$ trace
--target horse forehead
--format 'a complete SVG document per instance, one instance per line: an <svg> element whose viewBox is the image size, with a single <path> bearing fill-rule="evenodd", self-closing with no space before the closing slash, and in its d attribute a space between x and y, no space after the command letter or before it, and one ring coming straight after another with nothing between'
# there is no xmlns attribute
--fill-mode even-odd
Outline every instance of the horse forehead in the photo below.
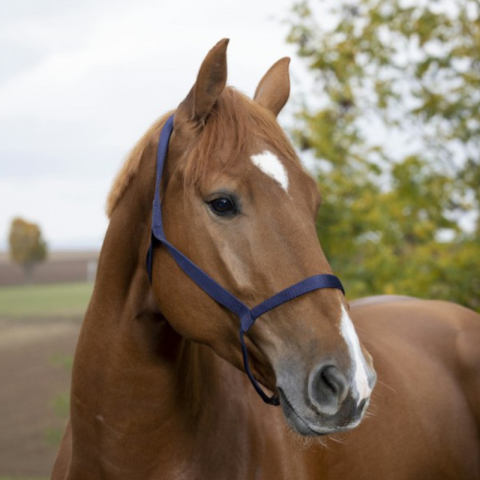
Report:
<svg viewBox="0 0 480 480"><path fill-rule="evenodd" d="M250 155L250 160L260 171L278 183L281 188L286 192L288 192L289 182L289 176L285 165L275 153L267 149L265 149L258 153Z"/></svg>
<svg viewBox="0 0 480 480"><path fill-rule="evenodd" d="M298 195L306 198L309 205L316 210L321 200L321 197L315 180L297 158L291 158L280 155L273 149L267 147L254 150L249 156L249 162L257 173L265 179L269 178L274 181L272 184L276 184L280 193L282 190L291 198L299 198ZM252 168L247 168L248 173L252 171Z"/></svg>

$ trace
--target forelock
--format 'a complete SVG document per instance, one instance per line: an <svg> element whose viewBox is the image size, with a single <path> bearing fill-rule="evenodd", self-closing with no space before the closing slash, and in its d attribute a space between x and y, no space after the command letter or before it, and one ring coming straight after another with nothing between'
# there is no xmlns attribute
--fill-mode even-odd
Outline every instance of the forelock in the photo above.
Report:
<svg viewBox="0 0 480 480"><path fill-rule="evenodd" d="M221 94L208 118L198 141L188 156L184 168L184 180L187 185L202 185L214 167L217 169L226 170L242 158L246 158L251 154L252 142L257 139L271 146L283 157L290 159L296 159L296 155L289 141L271 113L232 87L227 87ZM220 151L226 144L229 148L228 155L221 155Z"/></svg>

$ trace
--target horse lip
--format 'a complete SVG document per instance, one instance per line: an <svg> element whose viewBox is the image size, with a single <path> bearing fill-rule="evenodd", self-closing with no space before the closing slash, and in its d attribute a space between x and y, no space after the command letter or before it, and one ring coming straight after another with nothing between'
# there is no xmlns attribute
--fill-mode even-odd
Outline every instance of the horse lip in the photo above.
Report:
<svg viewBox="0 0 480 480"><path fill-rule="evenodd" d="M321 436L326 435L333 432L330 430L317 430L308 424L306 420L304 419L297 413L285 394L283 390L279 387L277 387L279 394L279 398L286 417L291 426L299 433L306 436ZM291 415L290 416L286 414L288 411Z"/></svg>

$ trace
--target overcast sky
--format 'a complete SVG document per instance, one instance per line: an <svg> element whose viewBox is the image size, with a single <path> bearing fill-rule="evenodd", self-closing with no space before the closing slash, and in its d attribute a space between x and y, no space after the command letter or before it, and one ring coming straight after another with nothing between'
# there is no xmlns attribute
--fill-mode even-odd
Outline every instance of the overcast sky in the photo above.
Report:
<svg viewBox="0 0 480 480"><path fill-rule="evenodd" d="M100 247L107 223L104 211L104 204L112 179L130 149L154 120L167 110L176 107L193 84L200 64L208 50L220 39L226 37L231 39L228 51L229 83L251 96L263 73L278 59L295 52L285 41L289 27L283 22L287 17L293 0L231 2L215 0L189 1L170 1L78 0L72 3L61 0L2 0L0 29L0 249L6 249L9 224L15 215L39 223L51 248L79 248ZM293 73L302 71L295 58L292 65ZM295 82L292 92L301 87L301 82Z"/></svg>

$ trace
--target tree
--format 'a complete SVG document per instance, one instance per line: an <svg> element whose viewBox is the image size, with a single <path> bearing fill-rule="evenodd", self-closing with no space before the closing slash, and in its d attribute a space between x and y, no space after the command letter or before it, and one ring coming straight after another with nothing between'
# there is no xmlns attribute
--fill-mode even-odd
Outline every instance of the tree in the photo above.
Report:
<svg viewBox="0 0 480 480"><path fill-rule="evenodd" d="M15 218L12 222L9 236L10 254L11 259L22 267L24 274L24 282L28 284L31 280L33 269L36 264L45 260L47 253L47 247L45 242L42 238L41 232L39 226L33 223L30 223L20 218Z"/></svg>
<svg viewBox="0 0 480 480"><path fill-rule="evenodd" d="M318 221L318 235L335 271L344 279L351 297L373 294L393 293L451 300L480 310L480 224L479 220L480 182L480 4L474 0L427 1L363 0L352 2L334 0L320 4L304 2L294 5L289 39L314 75L315 103L303 101L297 113L298 126L293 133L299 147L312 152L317 159L319 184L324 198Z"/></svg>

